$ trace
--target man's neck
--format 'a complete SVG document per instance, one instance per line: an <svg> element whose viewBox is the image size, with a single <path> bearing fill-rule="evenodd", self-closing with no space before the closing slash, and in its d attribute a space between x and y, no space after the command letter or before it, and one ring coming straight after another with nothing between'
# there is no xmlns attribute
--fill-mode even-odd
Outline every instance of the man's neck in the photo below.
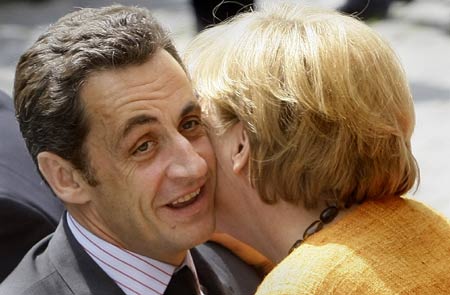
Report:
<svg viewBox="0 0 450 295"><path fill-rule="evenodd" d="M182 251L169 251L169 244L165 249L161 249L158 253L154 247L133 247L132 243L128 243L123 239L115 234L112 230L101 221L103 219L97 215L92 209L91 211L88 205L83 205L83 207L66 205L66 207L69 213L76 221L78 223L91 233L104 241L117 247L129 251L166 263L170 264L176 267L180 266L185 259L187 253L187 249ZM151 241L146 244L151 246Z"/></svg>

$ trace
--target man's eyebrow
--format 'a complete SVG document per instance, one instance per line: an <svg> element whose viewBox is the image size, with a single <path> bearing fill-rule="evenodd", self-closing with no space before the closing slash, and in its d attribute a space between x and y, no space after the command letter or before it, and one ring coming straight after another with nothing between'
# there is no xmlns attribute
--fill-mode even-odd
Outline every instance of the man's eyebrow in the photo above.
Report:
<svg viewBox="0 0 450 295"><path fill-rule="evenodd" d="M189 101L183 108L180 114L180 118L181 118L194 111L201 111L201 108L198 102L194 101Z"/></svg>
<svg viewBox="0 0 450 295"><path fill-rule="evenodd" d="M121 139L126 137L135 127L155 122L159 121L157 119L157 118L146 114L142 114L131 118L127 120L122 132L121 133ZM181 118L194 111L200 111L200 105L195 101L189 101L183 108L180 113L180 118Z"/></svg>
<svg viewBox="0 0 450 295"><path fill-rule="evenodd" d="M136 116L129 119L127 121L124 128L122 133L121 134L121 138L125 138L135 127L140 126L146 124L152 123L157 121L158 120L154 117L146 114L143 114Z"/></svg>

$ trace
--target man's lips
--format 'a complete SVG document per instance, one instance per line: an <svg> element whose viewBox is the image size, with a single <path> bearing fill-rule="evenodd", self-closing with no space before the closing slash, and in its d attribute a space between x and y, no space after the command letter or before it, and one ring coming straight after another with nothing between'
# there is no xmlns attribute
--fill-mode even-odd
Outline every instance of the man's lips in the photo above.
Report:
<svg viewBox="0 0 450 295"><path fill-rule="evenodd" d="M176 209L182 208L186 207L195 202L200 194L201 190L200 188L195 191L191 193L186 195L179 198L173 202L167 205L168 207Z"/></svg>

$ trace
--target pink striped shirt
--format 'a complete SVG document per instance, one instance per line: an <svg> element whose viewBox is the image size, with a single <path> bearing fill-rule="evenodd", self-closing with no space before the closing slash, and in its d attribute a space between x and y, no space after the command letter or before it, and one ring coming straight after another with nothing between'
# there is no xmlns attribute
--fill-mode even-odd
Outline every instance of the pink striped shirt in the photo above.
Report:
<svg viewBox="0 0 450 295"><path fill-rule="evenodd" d="M191 269L197 282L197 286L198 294L203 295L200 290L200 286L192 257L189 250L182 265L178 267L149 258L118 247L98 237L79 224L68 212L67 219L70 230L79 243L90 256L100 267L123 291L126 295L162 295L164 292L174 272L186 265Z"/></svg>

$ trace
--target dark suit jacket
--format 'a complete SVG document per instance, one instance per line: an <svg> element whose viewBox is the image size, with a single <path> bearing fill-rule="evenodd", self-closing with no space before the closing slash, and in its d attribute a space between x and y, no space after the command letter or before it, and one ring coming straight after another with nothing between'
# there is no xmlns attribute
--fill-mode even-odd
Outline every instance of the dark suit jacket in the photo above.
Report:
<svg viewBox="0 0 450 295"><path fill-rule="evenodd" d="M68 294L123 295L122 291L90 257L76 240L68 228L65 216L53 235L42 240L31 249L11 275L0 285L0 295L44 295L53 294L64 295ZM211 249L209 244L204 244L200 248L191 250L201 284L208 290L208 295L234 294L238 295L253 294L260 279L251 268L222 248L217 254L218 249Z"/></svg>
<svg viewBox="0 0 450 295"><path fill-rule="evenodd" d="M15 117L12 99L0 90L0 282L9 274L33 245L55 229L63 211L63 206L42 180L26 148Z"/></svg>

